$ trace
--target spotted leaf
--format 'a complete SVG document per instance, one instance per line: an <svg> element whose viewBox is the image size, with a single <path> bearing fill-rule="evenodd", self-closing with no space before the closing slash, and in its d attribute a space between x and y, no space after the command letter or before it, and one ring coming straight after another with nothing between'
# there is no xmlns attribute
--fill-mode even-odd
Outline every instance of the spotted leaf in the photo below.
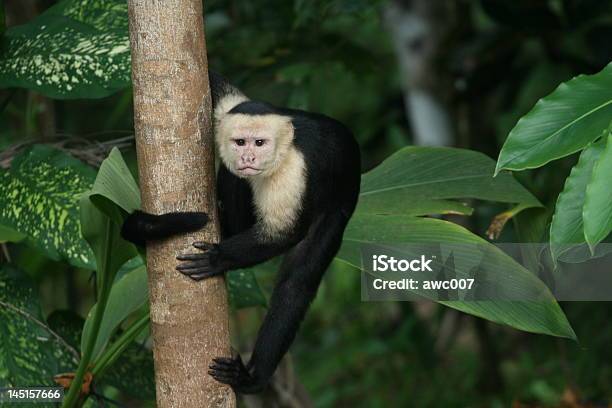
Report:
<svg viewBox="0 0 612 408"><path fill-rule="evenodd" d="M22 153L14 159L10 170L0 171L0 225L24 235L26 243L42 250L50 257L57 260L66 260L75 266L93 269L94 265L93 256L87 244L81 237L79 218L79 197L83 192L91 187L95 176L94 170L76 159L58 150L42 145L36 145Z"/></svg>
<svg viewBox="0 0 612 408"><path fill-rule="evenodd" d="M255 306L265 306L267 303L266 299L256 279L254 274L258 267L254 267L249 270L238 270L230 271L227 275L227 285L230 304L237 309Z"/></svg>
<svg viewBox="0 0 612 408"><path fill-rule="evenodd" d="M53 375L75 369L79 353L46 324L42 315L37 293L31 282L27 279L25 274L8 265L3 265L0 269L0 387L31 386L54 386Z"/></svg>
<svg viewBox="0 0 612 408"><path fill-rule="evenodd" d="M49 9L28 24L14 27L7 30L2 40L0 59L0 87L22 87L35 90L48 96L61 99L80 98L100 98L113 93L129 84L130 78L130 55L127 16L127 3L123 0L64 0Z"/></svg>

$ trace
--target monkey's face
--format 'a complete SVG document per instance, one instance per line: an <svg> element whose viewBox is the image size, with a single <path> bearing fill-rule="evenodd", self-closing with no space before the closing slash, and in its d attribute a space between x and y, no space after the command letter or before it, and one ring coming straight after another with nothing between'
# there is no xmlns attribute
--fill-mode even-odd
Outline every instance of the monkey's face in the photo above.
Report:
<svg viewBox="0 0 612 408"><path fill-rule="evenodd" d="M258 132L252 133L248 132L238 133L232 136L229 142L234 162L234 173L242 177L256 176L269 169L270 165L273 160L275 151L275 142L274 137L267 136Z"/></svg>
<svg viewBox="0 0 612 408"><path fill-rule="evenodd" d="M293 127L287 119L276 115L259 115L229 114L219 122L216 135L221 158L228 169L237 176L244 178L261 176L265 177L271 175L278 168L284 157L293 138Z"/></svg>

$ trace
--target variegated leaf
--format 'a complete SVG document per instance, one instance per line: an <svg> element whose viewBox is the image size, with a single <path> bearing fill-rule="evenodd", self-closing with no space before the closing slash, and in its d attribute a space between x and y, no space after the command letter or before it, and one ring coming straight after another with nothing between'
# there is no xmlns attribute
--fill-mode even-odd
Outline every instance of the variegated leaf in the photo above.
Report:
<svg viewBox="0 0 612 408"><path fill-rule="evenodd" d="M80 195L92 186L95 175L94 169L61 151L42 145L36 145L23 152L14 159L10 170L0 171L0 224L26 236L25 242L42 250L53 259L66 260L75 266L93 269L94 265L93 254L81 236L80 229L78 204Z"/></svg>
<svg viewBox="0 0 612 408"><path fill-rule="evenodd" d="M64 0L49 9L29 23L8 29L4 36L0 49L0 87L22 87L32 89L51 97L63 99L76 98L98 98L106 96L128 85L130 81L130 54L127 21L127 3L123 0Z"/></svg>

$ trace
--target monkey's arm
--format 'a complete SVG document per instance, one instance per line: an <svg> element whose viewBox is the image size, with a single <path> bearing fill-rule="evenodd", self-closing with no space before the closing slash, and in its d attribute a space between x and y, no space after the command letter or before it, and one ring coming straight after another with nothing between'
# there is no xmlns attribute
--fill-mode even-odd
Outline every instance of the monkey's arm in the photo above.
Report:
<svg viewBox="0 0 612 408"><path fill-rule="evenodd" d="M144 246L146 241L163 239L178 234L196 231L206 225L209 219L208 214L201 212L175 212L158 215L151 214L138 210L128 216L124 222L122 227L121 234L124 239L140 246Z"/></svg>
<svg viewBox="0 0 612 408"><path fill-rule="evenodd" d="M245 367L240 358L216 358L211 366L209 373L218 381L231 385L235 391L243 393L252 393L261 391L269 381L280 361L292 343L309 306L315 296L323 274L339 249L347 219L341 215L324 216L311 228L306 238L293 248L286 256L281 267L279 279L273 291L268 312L260 329L250 361Z"/></svg>
<svg viewBox="0 0 612 408"><path fill-rule="evenodd" d="M272 240L262 240L259 230L255 225L240 233L223 240L218 244L211 244L203 242L195 242L193 246L205 252L186 254L177 256L177 260L184 261L176 269L195 280L199 280L221 274L229 270L244 268L256 265L272 258L285 252L299 241L299 236L295 233Z"/></svg>

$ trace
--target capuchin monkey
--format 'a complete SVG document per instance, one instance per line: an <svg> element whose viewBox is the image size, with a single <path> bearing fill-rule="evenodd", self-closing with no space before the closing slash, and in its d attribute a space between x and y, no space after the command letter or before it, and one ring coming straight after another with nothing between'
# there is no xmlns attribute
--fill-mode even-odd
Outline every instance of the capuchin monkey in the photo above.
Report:
<svg viewBox="0 0 612 408"><path fill-rule="evenodd" d="M214 359L209 372L217 381L230 385L237 393L257 393L266 386L280 361L291 345L308 308L316 293L324 273L340 247L344 230L355 208L360 188L360 155L359 148L350 130L338 121L320 114L272 106L267 103L251 100L217 74L211 73L210 78L215 124L215 140L221 162L217 177L217 189L222 232L221 243L194 242L196 253L178 255L178 271L195 280L221 275L230 270L250 267L284 254L267 313L258 335L250 361L245 366L240 357L219 357ZM204 226L209 218L205 213L183 212L154 215L136 211L127 218L121 231L125 239L141 245L150 240L163 239L176 234L195 231Z"/></svg>

